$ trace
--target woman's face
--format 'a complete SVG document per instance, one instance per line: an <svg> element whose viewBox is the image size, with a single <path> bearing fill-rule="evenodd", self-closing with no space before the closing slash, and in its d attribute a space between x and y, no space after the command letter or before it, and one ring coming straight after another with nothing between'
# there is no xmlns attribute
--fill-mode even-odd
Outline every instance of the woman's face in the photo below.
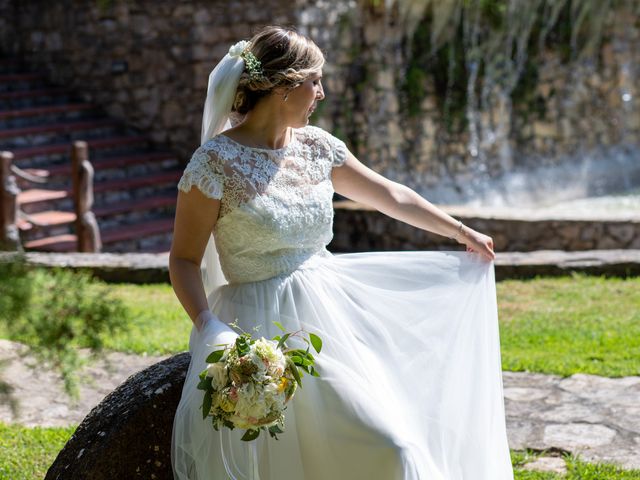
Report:
<svg viewBox="0 0 640 480"><path fill-rule="evenodd" d="M286 109L291 115L291 125L295 128L300 128L307 125L310 116L316 108L318 102L324 99L324 94L321 79L322 75L319 73L311 76L297 87L290 91L284 104Z"/></svg>

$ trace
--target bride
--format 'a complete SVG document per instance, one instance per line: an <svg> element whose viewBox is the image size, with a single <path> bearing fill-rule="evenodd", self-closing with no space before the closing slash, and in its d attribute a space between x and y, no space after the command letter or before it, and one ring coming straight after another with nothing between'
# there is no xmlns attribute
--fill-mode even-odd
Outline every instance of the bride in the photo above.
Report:
<svg viewBox="0 0 640 480"><path fill-rule="evenodd" d="M505 427L494 273L493 239L458 222L407 187L384 178L360 163L340 140L320 128L307 125L309 117L324 96L322 84L323 54L310 39L282 27L265 27L250 40L237 43L211 73L204 114L201 146L195 151L180 181L170 266L172 287L194 325L190 340L191 362L173 424L172 465L176 479L209 480L228 478L274 480L502 480L513 479ZM231 342L237 334L227 325L235 321L243 330L270 338L279 332L272 322L278 320L289 331L304 329L318 334L324 341L323 351L315 359L320 378L307 377L286 410L285 431L276 441L263 434L255 442L241 442L238 430L217 432L201 416L202 391L197 390L198 376L215 344ZM465 245L467 252L394 252L333 255L325 249L332 237L333 191L414 226L452 238ZM231 128L229 117L233 111L242 116L241 122Z"/></svg>

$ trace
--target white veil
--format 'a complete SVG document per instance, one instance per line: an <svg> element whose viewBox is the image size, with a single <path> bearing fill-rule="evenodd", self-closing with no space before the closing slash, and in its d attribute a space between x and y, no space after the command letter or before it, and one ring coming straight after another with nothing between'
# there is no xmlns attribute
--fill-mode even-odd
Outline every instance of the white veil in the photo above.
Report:
<svg viewBox="0 0 640 480"><path fill-rule="evenodd" d="M240 76L244 70L245 62L240 55L250 44L246 41L240 41L231 47L228 54L219 62L209 75L207 94L204 106L201 135L201 146L216 135L230 128L231 124L229 119ZM212 302L211 295L216 288L225 284L226 279L222 271L213 235L211 235L205 250L201 265L201 272L204 289L210 306Z"/></svg>

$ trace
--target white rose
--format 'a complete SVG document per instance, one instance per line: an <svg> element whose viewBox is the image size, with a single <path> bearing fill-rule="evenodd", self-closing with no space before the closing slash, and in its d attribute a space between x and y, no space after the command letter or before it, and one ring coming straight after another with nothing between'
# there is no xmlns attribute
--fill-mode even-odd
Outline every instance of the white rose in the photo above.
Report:
<svg viewBox="0 0 640 480"><path fill-rule="evenodd" d="M241 54L247 47L249 43L248 41L242 40L230 47L228 54L232 57L239 57Z"/></svg>
<svg viewBox="0 0 640 480"><path fill-rule="evenodd" d="M225 387L228 381L227 370L225 366L221 363L214 363L208 365L207 370L207 374L211 379L212 386L215 390L219 390Z"/></svg>

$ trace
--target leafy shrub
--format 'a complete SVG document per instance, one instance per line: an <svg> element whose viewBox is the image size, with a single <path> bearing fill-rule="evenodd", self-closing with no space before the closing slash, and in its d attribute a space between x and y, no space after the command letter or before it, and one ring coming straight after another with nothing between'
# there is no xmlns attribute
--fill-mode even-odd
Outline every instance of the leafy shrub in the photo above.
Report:
<svg viewBox="0 0 640 480"><path fill-rule="evenodd" d="M39 361L49 364L61 371L67 391L71 394L77 394L77 370L83 361L78 350L80 346L88 347L94 356L101 351L106 337L126 328L127 311L121 300L114 298L106 284L93 279L88 273L61 269L47 270L30 268L21 257L12 257L11 261L0 261L0 323L12 338L28 345L30 353Z"/></svg>

